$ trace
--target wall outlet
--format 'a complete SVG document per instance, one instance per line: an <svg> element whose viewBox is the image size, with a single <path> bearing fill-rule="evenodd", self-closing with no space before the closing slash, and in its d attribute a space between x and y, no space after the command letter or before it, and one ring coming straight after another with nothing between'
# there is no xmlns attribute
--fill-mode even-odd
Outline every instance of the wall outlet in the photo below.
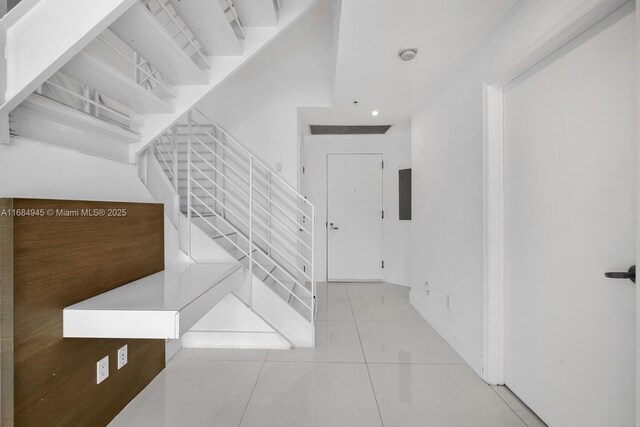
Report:
<svg viewBox="0 0 640 427"><path fill-rule="evenodd" d="M105 380L109 375L109 356L105 356L104 358L97 362L97 384L99 384Z"/></svg>
<svg viewBox="0 0 640 427"><path fill-rule="evenodd" d="M424 289L427 296L431 295L430 294L430 286L428 281L425 281L424 285Z"/></svg>
<svg viewBox="0 0 640 427"><path fill-rule="evenodd" d="M120 369L128 363L128 345L125 345L118 350L117 368L118 370Z"/></svg>
<svg viewBox="0 0 640 427"><path fill-rule="evenodd" d="M448 293L446 296L446 307L448 311L451 311L451 297Z"/></svg>

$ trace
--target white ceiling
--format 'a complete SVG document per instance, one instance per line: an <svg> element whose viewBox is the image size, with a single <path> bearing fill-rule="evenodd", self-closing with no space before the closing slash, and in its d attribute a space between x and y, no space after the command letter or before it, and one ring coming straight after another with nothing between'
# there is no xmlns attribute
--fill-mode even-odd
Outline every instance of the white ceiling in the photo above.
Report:
<svg viewBox="0 0 640 427"><path fill-rule="evenodd" d="M429 94L493 28L517 0L341 0L333 108L309 108L301 110L303 121L314 124L391 124L407 120L412 113L426 102ZM398 57L398 50L412 47L419 48L418 56L413 61L403 62ZM375 109L379 111L379 117L372 117L370 112ZM351 103L355 100L360 101L356 107Z"/></svg>

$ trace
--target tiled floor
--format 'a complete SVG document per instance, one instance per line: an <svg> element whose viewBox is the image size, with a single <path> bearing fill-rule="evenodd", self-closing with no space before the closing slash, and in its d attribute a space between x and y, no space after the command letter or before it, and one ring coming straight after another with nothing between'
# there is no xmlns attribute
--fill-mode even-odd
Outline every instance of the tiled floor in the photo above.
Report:
<svg viewBox="0 0 640 427"><path fill-rule="evenodd" d="M492 426L545 426L507 387L489 387L470 369L456 353L411 306L407 288L386 284L319 284L318 289L318 315L315 350L181 350L165 369L113 422L111 426L216 427L331 427Z"/></svg>

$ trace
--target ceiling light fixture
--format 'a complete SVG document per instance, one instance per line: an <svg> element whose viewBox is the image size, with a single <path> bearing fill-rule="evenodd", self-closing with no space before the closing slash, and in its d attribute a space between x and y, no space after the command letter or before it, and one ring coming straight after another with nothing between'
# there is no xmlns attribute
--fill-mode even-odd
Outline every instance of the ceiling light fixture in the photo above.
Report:
<svg viewBox="0 0 640 427"><path fill-rule="evenodd" d="M403 49L398 52L398 54L399 58L403 61L410 61L414 59L417 55L418 53L418 49L416 48L406 48L408 49Z"/></svg>
<svg viewBox="0 0 640 427"><path fill-rule="evenodd" d="M379 115L379 112L376 110L375 110L371 112L371 115L375 117Z"/></svg>

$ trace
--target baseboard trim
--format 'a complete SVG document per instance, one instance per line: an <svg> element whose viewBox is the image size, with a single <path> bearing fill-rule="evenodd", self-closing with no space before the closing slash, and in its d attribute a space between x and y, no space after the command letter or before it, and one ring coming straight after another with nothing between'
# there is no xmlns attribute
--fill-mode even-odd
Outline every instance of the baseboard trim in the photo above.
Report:
<svg viewBox="0 0 640 427"><path fill-rule="evenodd" d="M482 356L478 354L450 328L443 320L432 313L418 296L412 290L410 293L410 301L412 305L421 315L451 346L474 371L482 378Z"/></svg>
<svg viewBox="0 0 640 427"><path fill-rule="evenodd" d="M411 287L411 283L409 277L407 276L394 274L392 273L385 273L384 281L388 283L394 284L407 287Z"/></svg>

